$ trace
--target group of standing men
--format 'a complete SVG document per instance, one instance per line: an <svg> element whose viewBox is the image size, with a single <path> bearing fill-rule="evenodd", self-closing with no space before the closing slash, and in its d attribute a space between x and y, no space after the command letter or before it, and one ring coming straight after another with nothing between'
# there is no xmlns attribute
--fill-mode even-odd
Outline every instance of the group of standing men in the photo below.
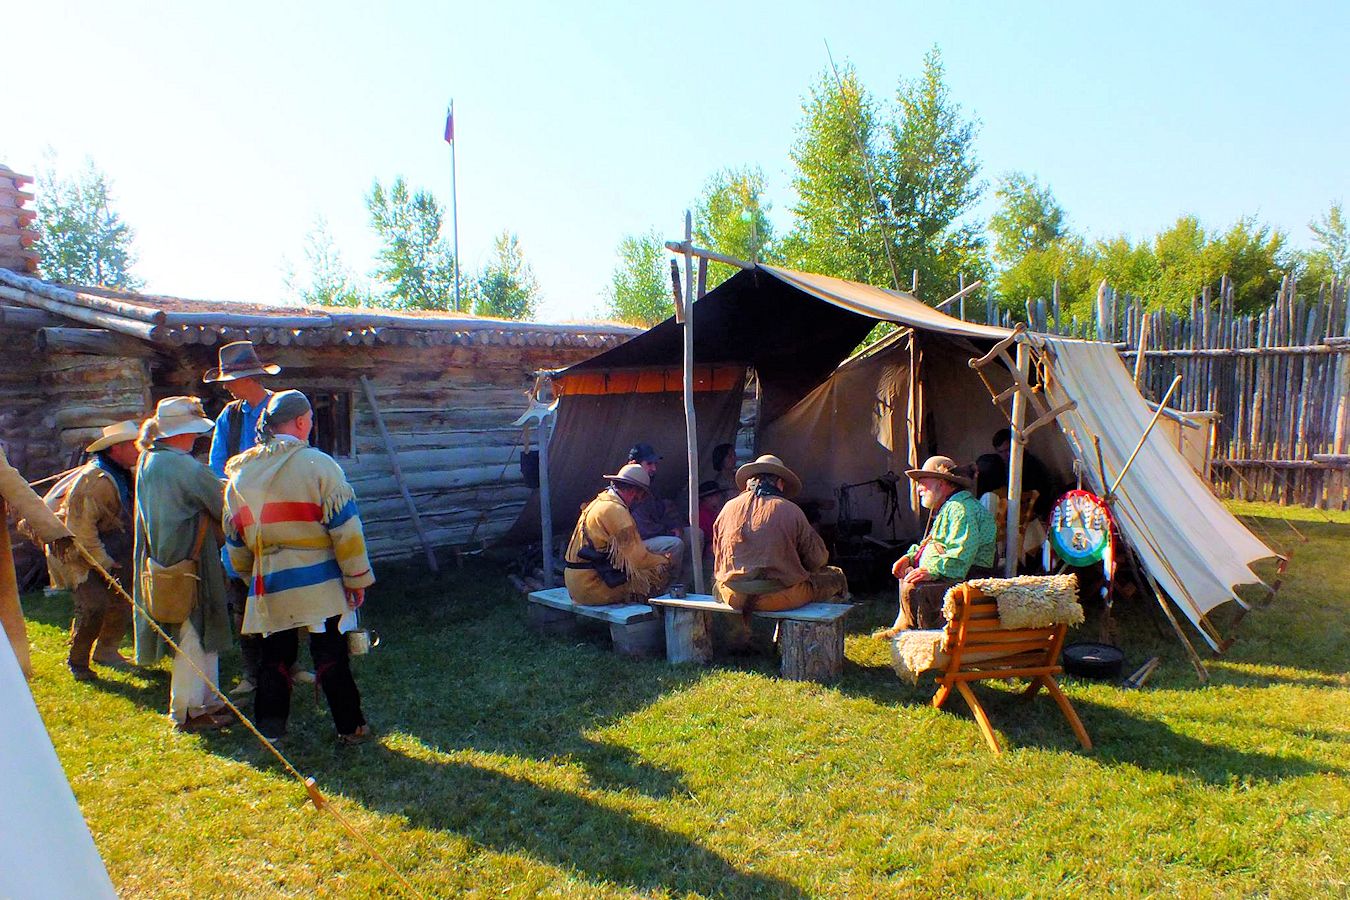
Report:
<svg viewBox="0 0 1350 900"><path fill-rule="evenodd" d="M250 341L222 346L218 364L202 380L223 385L233 399L214 421L206 417L199 398L183 396L162 399L150 419L112 424L87 449L89 461L48 493L57 514L89 557L47 549L52 585L73 591L75 612L68 665L76 680L94 680L91 663L122 667L130 664L118 649L134 610L87 561L93 559L135 597L135 664L148 666L168 651L147 615L151 581L143 576L150 566L167 567L194 559L198 581L195 604L182 624L160 624L160 631L177 629L169 708L177 728L193 731L215 729L231 723L217 686L219 656L239 637L244 672L234 695L254 694L254 718L263 735L278 742L286 733L292 682L316 679L324 690L341 743L360 743L371 737L351 670L345 635L373 580L354 494L337 462L308 444L314 416L306 395L294 390L272 392L258 380L280 373L280 367L260 361ZM300 631L308 632L315 673L295 669ZM197 441L210 432L209 467L192 456Z"/></svg>

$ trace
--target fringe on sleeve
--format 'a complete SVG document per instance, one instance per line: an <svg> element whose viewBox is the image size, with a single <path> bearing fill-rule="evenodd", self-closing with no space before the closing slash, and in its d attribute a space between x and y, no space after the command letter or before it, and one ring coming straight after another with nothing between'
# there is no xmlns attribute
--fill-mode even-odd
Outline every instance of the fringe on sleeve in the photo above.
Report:
<svg viewBox="0 0 1350 900"><path fill-rule="evenodd" d="M665 582L666 559L647 550L640 537L635 525L625 525L611 535L608 553L611 564L628 576L628 587L635 593L648 593L661 586ZM648 558L661 559L661 564L651 565Z"/></svg>

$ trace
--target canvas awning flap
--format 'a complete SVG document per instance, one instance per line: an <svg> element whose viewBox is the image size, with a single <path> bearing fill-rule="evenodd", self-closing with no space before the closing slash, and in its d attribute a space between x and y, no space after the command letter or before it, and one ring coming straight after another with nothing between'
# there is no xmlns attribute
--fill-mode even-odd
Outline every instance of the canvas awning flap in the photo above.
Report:
<svg viewBox="0 0 1350 900"><path fill-rule="evenodd" d="M1231 599L1240 601L1233 589L1236 585L1262 583L1250 567L1253 562L1278 555L1252 534L1219 501L1163 433L1154 428L1117 491L1114 509L1119 527L1150 574L1217 650L1213 629L1201 620L1214 608ZM1078 406L1058 419L1085 471L1085 478L1099 494L1109 486L1101 486L1092 436L1098 436L1107 477L1114 479L1139 441L1153 415L1112 345L1038 335L1035 340L1053 353L1046 388L1052 406L1076 399Z"/></svg>
<svg viewBox="0 0 1350 900"><path fill-rule="evenodd" d="M759 268L788 284L827 302L863 316L903 324L917 329L998 341L1008 336L1010 331L1001 327L970 323L938 311L909 294L827 276L760 264Z"/></svg>

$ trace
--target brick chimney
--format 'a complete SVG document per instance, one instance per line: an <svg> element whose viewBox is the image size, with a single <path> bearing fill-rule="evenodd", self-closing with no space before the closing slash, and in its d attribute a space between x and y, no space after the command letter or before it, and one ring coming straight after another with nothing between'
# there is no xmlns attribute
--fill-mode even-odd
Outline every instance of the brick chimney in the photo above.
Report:
<svg viewBox="0 0 1350 900"><path fill-rule="evenodd" d="M31 225L37 214L31 207L25 208L25 204L31 204L35 198L32 193L24 191L22 187L32 183L33 179L29 176L18 174L0 163L0 268L10 269L25 274L34 274L37 270L38 254L33 248L38 235Z"/></svg>

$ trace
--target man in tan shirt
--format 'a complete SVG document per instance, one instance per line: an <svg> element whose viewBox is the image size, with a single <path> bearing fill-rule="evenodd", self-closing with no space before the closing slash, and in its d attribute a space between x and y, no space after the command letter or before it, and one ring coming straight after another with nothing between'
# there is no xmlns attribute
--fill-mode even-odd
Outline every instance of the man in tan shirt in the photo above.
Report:
<svg viewBox="0 0 1350 900"><path fill-rule="evenodd" d="M714 523L714 560L715 596L737 609L771 611L795 609L816 601L848 598L847 582L843 571L827 564L829 552L821 538L811 527L801 509L789 499L800 491L801 480L775 456L766 455L736 470L736 483L741 492L724 506Z"/></svg>

